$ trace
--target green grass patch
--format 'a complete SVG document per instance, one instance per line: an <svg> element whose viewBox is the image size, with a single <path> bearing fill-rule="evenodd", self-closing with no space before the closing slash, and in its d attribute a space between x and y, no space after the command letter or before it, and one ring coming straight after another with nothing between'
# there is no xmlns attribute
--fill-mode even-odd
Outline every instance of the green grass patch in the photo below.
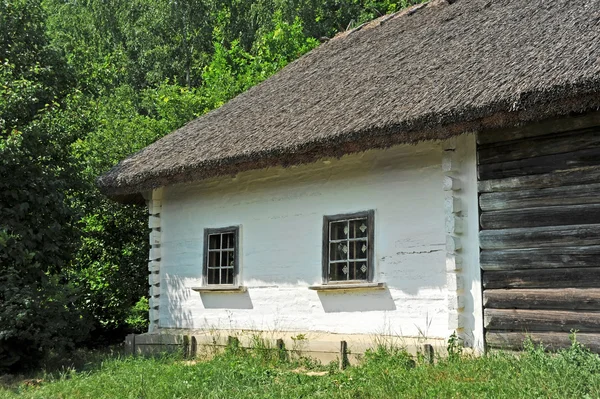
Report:
<svg viewBox="0 0 600 399"><path fill-rule="evenodd" d="M0 398L133 398L137 399L190 398L423 398L595 398L600 397L600 358L575 342L571 348L554 354L545 353L543 348L528 345L522 354L494 353L481 357L471 357L458 354L429 364L422 356L412 357L401 349L381 347L366 354L361 365L339 371L336 364L325 366L304 360L288 360L281 357L277 351L262 350L252 351L234 348L207 361L186 361L174 355L151 358L109 356L88 364L80 370L66 369L56 374L48 374L0 389Z"/></svg>

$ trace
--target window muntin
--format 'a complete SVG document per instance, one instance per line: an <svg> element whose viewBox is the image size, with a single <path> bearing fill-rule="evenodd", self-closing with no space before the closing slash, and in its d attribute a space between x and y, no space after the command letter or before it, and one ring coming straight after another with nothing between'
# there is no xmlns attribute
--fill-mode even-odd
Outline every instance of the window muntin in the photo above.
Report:
<svg viewBox="0 0 600 399"><path fill-rule="evenodd" d="M324 225L323 282L372 281L373 269L373 211L324 217Z"/></svg>
<svg viewBox="0 0 600 399"><path fill-rule="evenodd" d="M216 229L205 229L203 279L205 285L237 285L239 259L238 255L239 245L239 228L238 226Z"/></svg>

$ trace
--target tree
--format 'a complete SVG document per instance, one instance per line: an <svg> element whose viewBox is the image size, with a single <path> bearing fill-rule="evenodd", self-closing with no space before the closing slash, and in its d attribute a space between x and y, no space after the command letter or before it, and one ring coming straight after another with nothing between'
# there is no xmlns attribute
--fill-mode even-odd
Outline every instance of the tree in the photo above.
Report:
<svg viewBox="0 0 600 399"><path fill-rule="evenodd" d="M73 171L70 167L68 147L70 137L49 131L44 115L57 108L57 103L67 92L70 73L60 54L51 48L44 33L44 17L39 1L32 0L0 1L0 149L0 368L30 366L46 349L72 345L86 336L87 328L84 315L78 313L74 305L76 293L66 274L78 241L76 224L77 217L69 203L69 197L76 186L72 180Z"/></svg>

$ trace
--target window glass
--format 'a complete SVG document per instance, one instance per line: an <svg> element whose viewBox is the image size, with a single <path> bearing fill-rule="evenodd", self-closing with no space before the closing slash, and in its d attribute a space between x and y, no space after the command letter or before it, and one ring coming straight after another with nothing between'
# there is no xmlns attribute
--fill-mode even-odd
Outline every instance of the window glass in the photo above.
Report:
<svg viewBox="0 0 600 399"><path fill-rule="evenodd" d="M238 250L237 245L238 241L239 227L233 227L221 229L205 229L205 261L203 275L206 284L213 285L227 284L228 285L235 284L238 272Z"/></svg>
<svg viewBox="0 0 600 399"><path fill-rule="evenodd" d="M373 211L354 214L331 216L325 216L324 236L326 252L323 263L324 271L324 278L329 282L358 280L363 281L370 280L372 264L373 232Z"/></svg>

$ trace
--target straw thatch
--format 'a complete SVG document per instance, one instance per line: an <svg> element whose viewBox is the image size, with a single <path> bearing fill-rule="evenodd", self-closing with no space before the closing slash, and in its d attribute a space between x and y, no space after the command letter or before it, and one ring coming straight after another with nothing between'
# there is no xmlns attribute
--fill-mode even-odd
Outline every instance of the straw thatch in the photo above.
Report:
<svg viewBox="0 0 600 399"><path fill-rule="evenodd" d="M527 121L600 108L600 0L459 0L451 4L440 0L386 17L328 41L262 83L217 109L195 120L123 161L98 180L101 191L116 199L130 202L149 189L257 168L308 162L321 158L397 144L445 138L468 131L515 125Z"/></svg>

